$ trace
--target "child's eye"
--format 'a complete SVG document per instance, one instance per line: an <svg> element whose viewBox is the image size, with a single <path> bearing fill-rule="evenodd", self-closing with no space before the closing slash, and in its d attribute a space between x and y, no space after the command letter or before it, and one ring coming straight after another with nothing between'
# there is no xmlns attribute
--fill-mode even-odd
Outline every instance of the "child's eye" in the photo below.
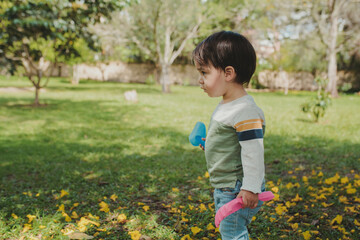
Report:
<svg viewBox="0 0 360 240"><path fill-rule="evenodd" d="M203 75L207 74L203 71L200 73Z"/></svg>

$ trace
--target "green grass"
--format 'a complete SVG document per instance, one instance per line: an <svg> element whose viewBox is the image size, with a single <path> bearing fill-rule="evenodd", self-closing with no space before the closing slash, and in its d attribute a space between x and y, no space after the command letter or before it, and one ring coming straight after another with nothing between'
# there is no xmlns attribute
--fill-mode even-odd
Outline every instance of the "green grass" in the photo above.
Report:
<svg viewBox="0 0 360 240"><path fill-rule="evenodd" d="M98 239L129 239L138 232L156 239L179 239L187 235L192 239L216 239L221 236L213 229L207 230L208 223L213 223L212 189L205 176L206 166L203 151L188 144L188 136L197 121L208 123L211 115L219 100L207 97L199 88L172 86L173 94L161 94L160 86L84 81L75 87L66 79L57 78L51 80L46 91L40 93L40 102L48 105L37 108L29 106L34 98L34 92L0 92L0 239L35 239L68 239L67 232L79 232L81 224L80 218L91 220L82 230ZM279 92L267 93L251 93L257 103L265 112L266 120L265 152L267 187L279 193L279 199L268 203L250 226L252 239L304 239L309 234L315 239L356 239L360 232L355 219L359 219L360 111L360 97L355 95L344 95L334 100L325 117L315 124L299 108L314 93L304 92L292 92L286 96ZM0 87L31 87L30 83L25 79L0 77ZM139 95L139 103L127 103L122 93L135 88ZM105 202L109 208L109 212L100 211L100 202ZM72 216L74 211L80 216L67 222L66 215ZM196 226L203 230L195 235L190 228ZM330 221L339 215L343 217L340 223ZM117 220L118 214L125 214L127 220ZM69 194L60 198L61 190L65 190ZM340 175L331 185L331 176ZM30 223L28 215L37 216ZM303 200L296 199L297 192ZM109 199L114 193L118 198ZM64 211L58 208L64 203ZM146 212L143 206L150 206ZM332 186L334 190L326 190Z"/></svg>

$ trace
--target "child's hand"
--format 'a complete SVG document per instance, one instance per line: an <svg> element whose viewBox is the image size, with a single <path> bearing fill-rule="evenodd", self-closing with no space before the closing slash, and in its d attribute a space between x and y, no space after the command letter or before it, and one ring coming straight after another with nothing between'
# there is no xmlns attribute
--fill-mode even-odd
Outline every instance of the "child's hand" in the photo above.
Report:
<svg viewBox="0 0 360 240"><path fill-rule="evenodd" d="M202 150L204 150L204 146L202 146L201 144L199 145ZM206 141L206 138L202 138L203 141Z"/></svg>
<svg viewBox="0 0 360 240"><path fill-rule="evenodd" d="M241 198L242 196L243 202L243 208L249 208L253 209L257 207L259 199L258 198L258 194L255 194L249 191L245 190L241 190L237 197L237 198Z"/></svg>

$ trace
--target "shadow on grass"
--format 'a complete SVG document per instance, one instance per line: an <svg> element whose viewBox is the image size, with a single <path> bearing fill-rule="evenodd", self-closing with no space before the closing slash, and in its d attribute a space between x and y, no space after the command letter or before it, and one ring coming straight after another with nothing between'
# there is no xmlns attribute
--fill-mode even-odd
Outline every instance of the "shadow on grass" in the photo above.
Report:
<svg viewBox="0 0 360 240"><path fill-rule="evenodd" d="M71 194L67 199L73 202L80 202L84 205L88 205L92 208L98 208L98 201L105 196L109 197L113 194L117 194L121 203L125 206L130 207L138 202L133 199L151 199L151 202L168 202L167 197L172 187L183 188L188 185L187 181L203 174L205 165L201 151L187 151L182 147L176 144L167 148L158 148L153 154L131 153L130 148L125 139L119 140L113 139L114 143L94 144L78 141L68 141L65 137L66 133L56 133L64 139L55 139L48 135L37 135L31 139L14 136L17 140L6 139L0 142L0 151L2 155L0 159L1 195L0 212L8 216L12 213L22 214L36 211L55 213L57 209L55 197L64 188ZM149 138L159 131L158 138L172 138L175 142L187 137L168 128L159 128L157 129L142 129L141 134L134 138ZM144 189L156 187L155 192L148 192ZM26 192L31 192L33 196L29 197ZM34 197L37 193L41 193L39 197ZM69 133L69 129L64 132Z"/></svg>
<svg viewBox="0 0 360 240"><path fill-rule="evenodd" d="M268 176L286 176L288 171L292 171L299 166L302 172L308 172L321 169L331 175L340 172L346 175L351 170L359 171L360 144L358 144L346 141L336 141L331 139L321 138L313 136L290 136L286 137L277 135L267 135L265 138L265 156Z"/></svg>
<svg viewBox="0 0 360 240"><path fill-rule="evenodd" d="M118 195L118 205L136 208L138 202L144 202L155 207L173 200L169 196L172 188L179 188L186 197L192 188L197 187L194 181L205 173L205 162L203 152L198 149L188 147L188 134L164 126L148 127L142 121L136 125L136 119L142 116L144 105L122 105L117 107L106 105L107 101L86 101L76 102L61 100L50 100L49 107L38 109L10 107L8 102L17 102L17 98L0 98L0 109L15 118L11 127L25 123L29 125L32 121L40 121L33 125L33 129L16 130L0 137L0 213L9 218L12 213L24 216L38 212L45 214L55 214L60 202L70 205L76 202L80 203L79 212L99 212L98 204L105 197L109 198L113 194ZM310 136L289 136L267 135L265 140L267 173L268 180L276 180L280 177L286 176L288 171L300 166L307 172L320 166L330 177L337 171L345 173L352 169L359 172L358 159L360 155L360 145L349 142L343 142ZM71 194L62 200L55 199L63 188Z"/></svg>

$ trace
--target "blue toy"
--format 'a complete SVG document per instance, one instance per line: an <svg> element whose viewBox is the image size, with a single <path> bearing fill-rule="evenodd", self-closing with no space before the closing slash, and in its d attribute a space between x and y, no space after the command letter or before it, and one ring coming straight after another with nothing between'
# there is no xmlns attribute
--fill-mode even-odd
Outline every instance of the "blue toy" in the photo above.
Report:
<svg viewBox="0 0 360 240"><path fill-rule="evenodd" d="M206 137L206 128L205 124L201 122L197 122L194 128L189 137L189 139L190 143L194 146L198 146L201 144L204 148L205 146L205 141L204 141L201 139Z"/></svg>

